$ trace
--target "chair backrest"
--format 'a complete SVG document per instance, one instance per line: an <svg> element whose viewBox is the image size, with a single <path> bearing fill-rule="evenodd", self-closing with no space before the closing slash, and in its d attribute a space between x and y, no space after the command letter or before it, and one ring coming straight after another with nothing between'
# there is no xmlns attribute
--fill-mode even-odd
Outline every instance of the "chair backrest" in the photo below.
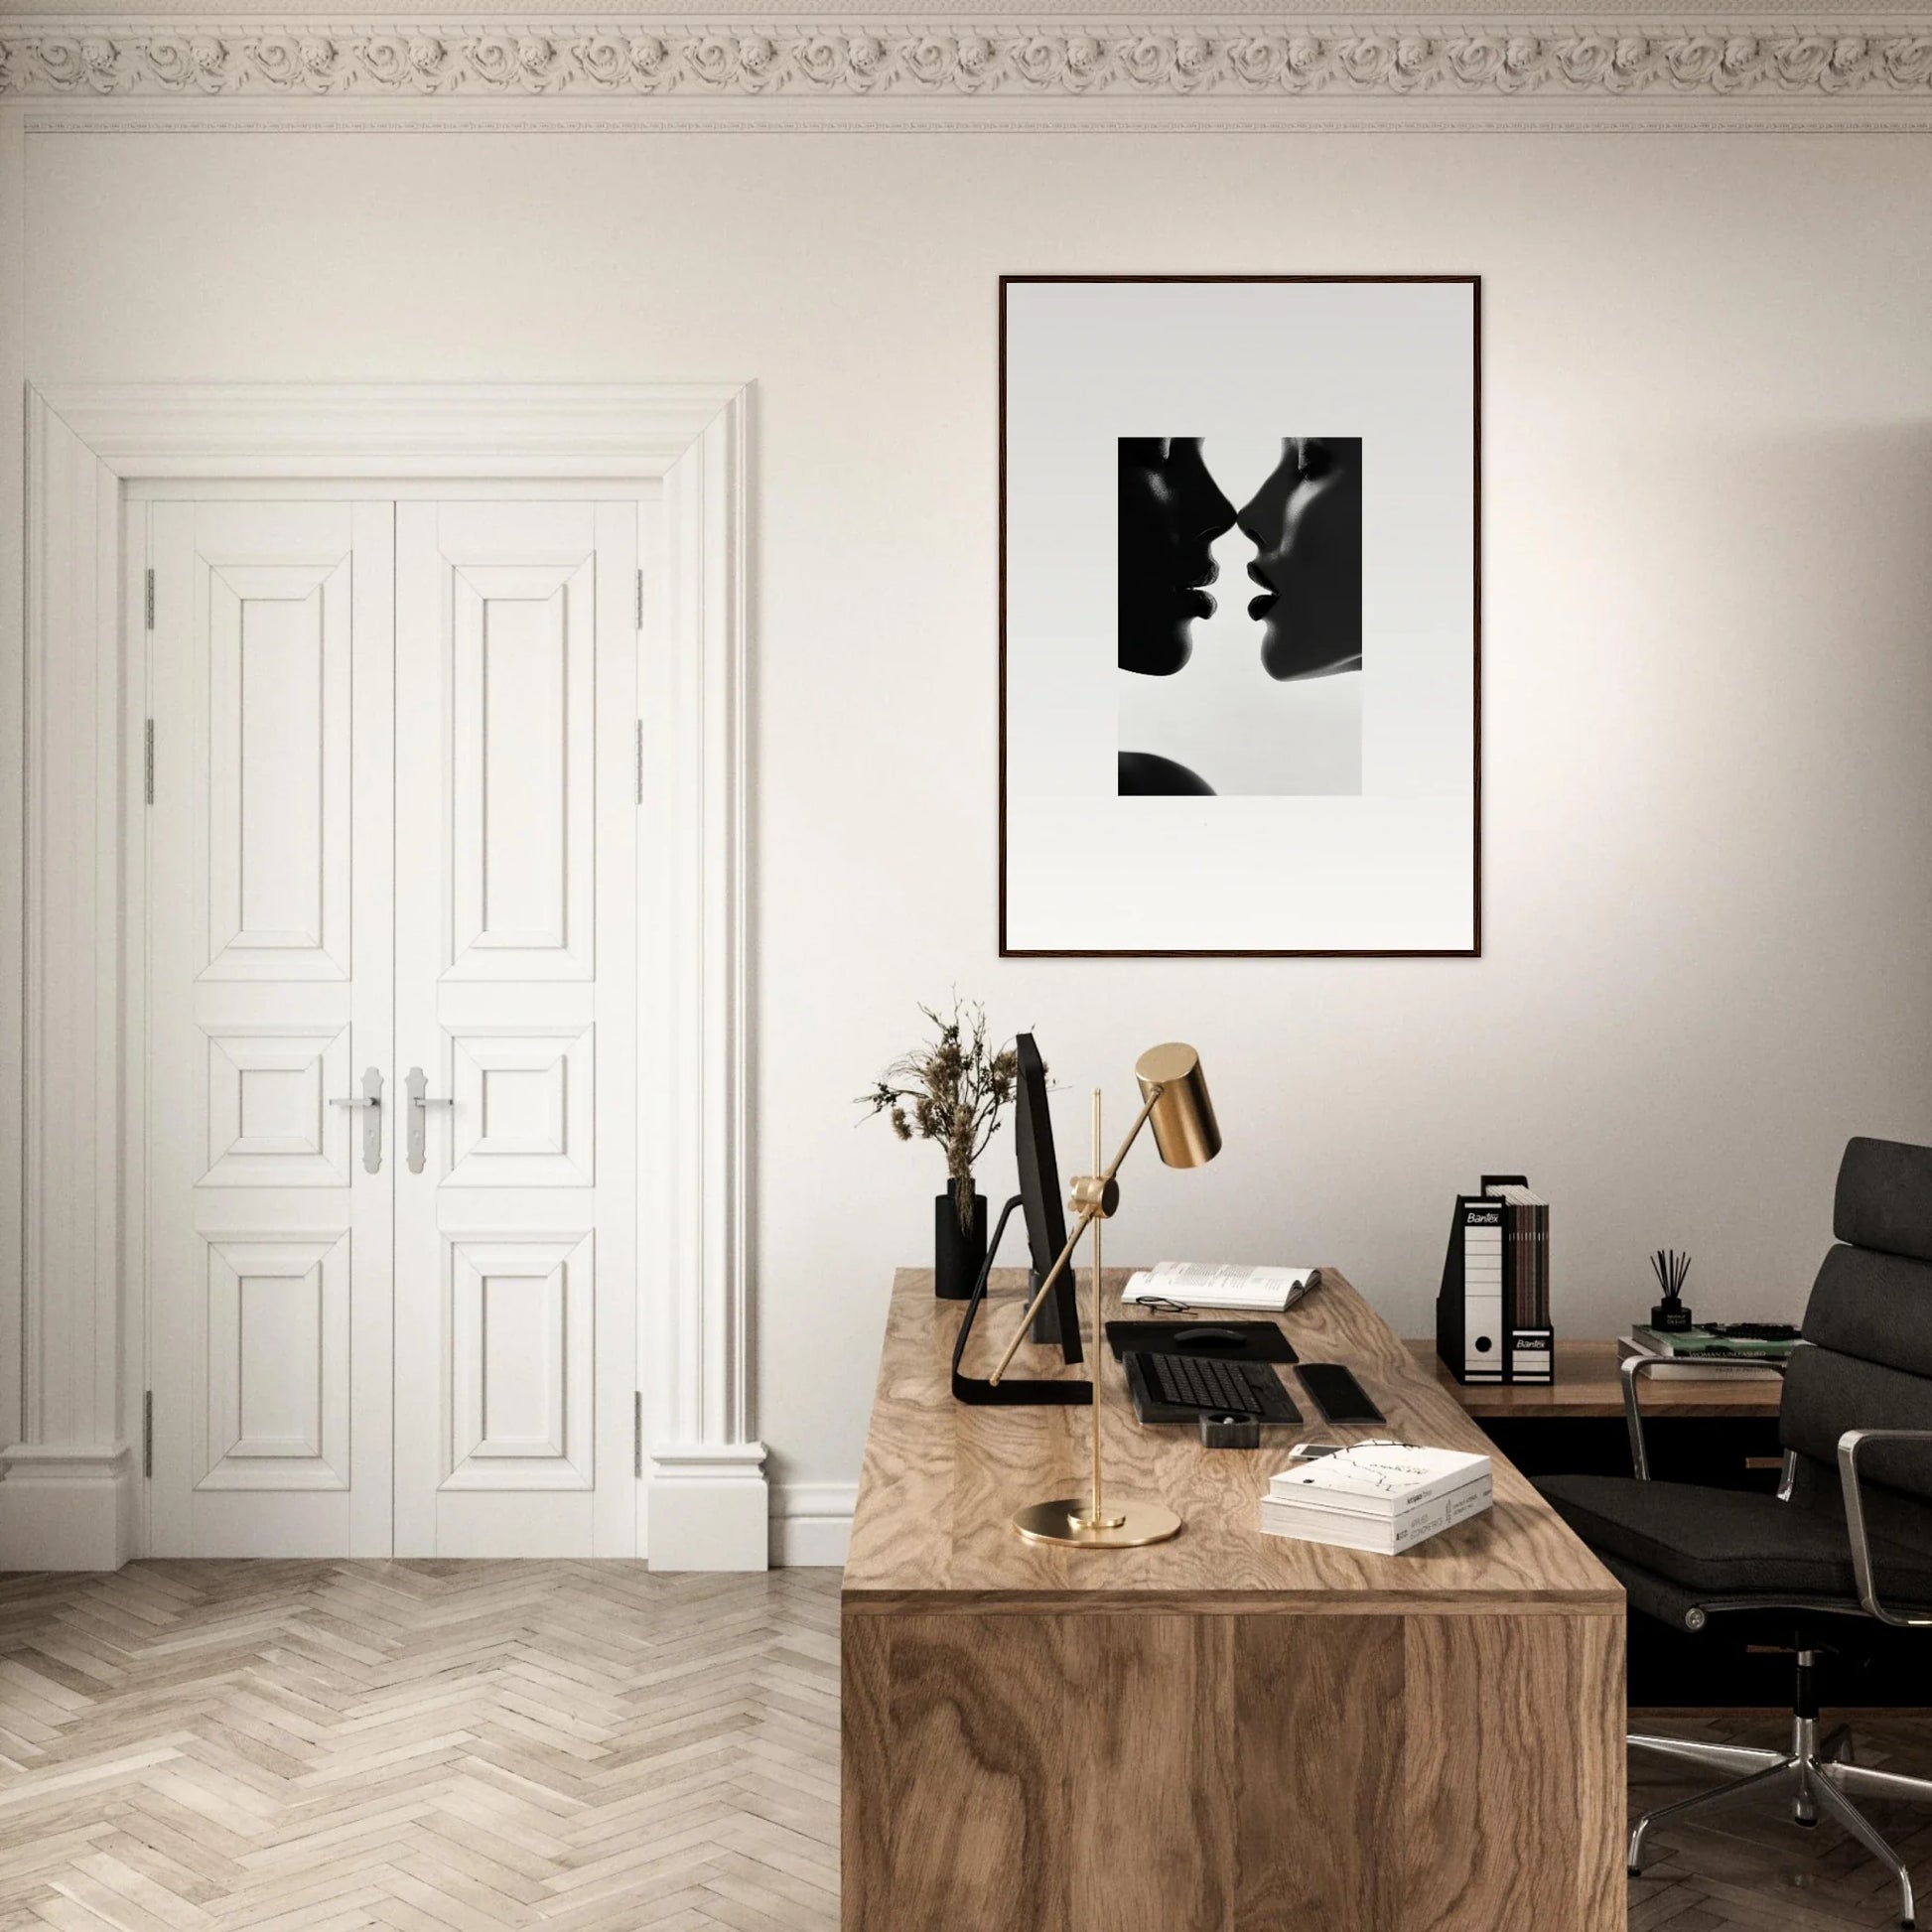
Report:
<svg viewBox="0 0 1932 1932"><path fill-rule="evenodd" d="M1802 1506L1841 1508L1837 1443L1848 1429L1932 1429L1932 1148L1856 1137L1847 1147L1837 1183L1833 1229L1838 1240L1821 1267L1802 1323L1807 1346L1797 1351L1785 1380L1780 1411L1781 1444L1799 1457L1791 1499ZM1859 1459L1872 1532L1932 1550L1932 1447L1873 1445Z"/></svg>

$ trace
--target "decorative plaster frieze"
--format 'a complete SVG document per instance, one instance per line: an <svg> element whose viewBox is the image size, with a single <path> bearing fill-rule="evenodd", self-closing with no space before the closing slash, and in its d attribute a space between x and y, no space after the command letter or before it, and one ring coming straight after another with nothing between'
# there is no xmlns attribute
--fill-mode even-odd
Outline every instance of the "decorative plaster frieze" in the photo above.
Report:
<svg viewBox="0 0 1932 1932"><path fill-rule="evenodd" d="M0 93L43 98L252 99L775 99L1098 100L1168 99L1462 101L1932 102L1932 20L1860 30L1838 25L1745 28L1337 24L961 26L648 25L633 22L242 26L182 21L90 24L67 20L0 22Z"/></svg>

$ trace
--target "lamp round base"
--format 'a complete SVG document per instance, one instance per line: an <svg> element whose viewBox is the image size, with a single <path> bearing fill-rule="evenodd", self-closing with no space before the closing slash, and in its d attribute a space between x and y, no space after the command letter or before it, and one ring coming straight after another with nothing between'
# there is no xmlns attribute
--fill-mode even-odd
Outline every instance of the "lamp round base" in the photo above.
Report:
<svg viewBox="0 0 1932 1932"><path fill-rule="evenodd" d="M1016 1513L1011 1522L1017 1533L1029 1541L1081 1548L1136 1548L1159 1543L1174 1537L1182 1527L1180 1517L1159 1503L1108 1499L1108 1513L1120 1517L1118 1522L1091 1526L1084 1520L1091 1503L1089 1497L1073 1497L1033 1504Z"/></svg>

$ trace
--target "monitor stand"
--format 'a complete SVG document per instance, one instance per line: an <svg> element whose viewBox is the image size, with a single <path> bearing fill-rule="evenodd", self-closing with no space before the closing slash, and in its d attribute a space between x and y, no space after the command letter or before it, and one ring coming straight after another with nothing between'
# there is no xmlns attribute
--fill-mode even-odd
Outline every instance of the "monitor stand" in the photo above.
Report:
<svg viewBox="0 0 1932 1932"><path fill-rule="evenodd" d="M1008 1221L1025 1197L1017 1194L1005 1203L988 1248L988 1255L964 1309L952 1356L951 1385L956 1400L975 1406L1025 1406L1030 1405L1090 1406L1094 1395L1090 1381L1042 1381L1004 1376L998 1384L962 1373L962 1362ZM1047 1338L1057 1343L1061 1332L1062 1302L1071 1306L1071 1270L1067 1271L1031 1331L1033 1340L1041 1339L1039 1322L1051 1314L1054 1332ZM1037 1293L1037 1274L1030 1274L1031 1293ZM1077 1336L1077 1311L1070 1314ZM1059 1288L1069 1291L1064 1298L1058 1292Z"/></svg>

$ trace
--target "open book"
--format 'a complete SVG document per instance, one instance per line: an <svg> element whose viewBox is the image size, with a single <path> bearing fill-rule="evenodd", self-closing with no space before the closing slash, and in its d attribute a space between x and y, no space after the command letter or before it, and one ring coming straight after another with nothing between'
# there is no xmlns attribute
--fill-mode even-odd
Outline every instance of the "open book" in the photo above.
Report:
<svg viewBox="0 0 1932 1932"><path fill-rule="evenodd" d="M1280 1312L1292 1307L1310 1288L1319 1284L1316 1269L1162 1262L1152 1269L1134 1272L1121 1296L1125 1305L1168 1303L1186 1308L1205 1308Z"/></svg>

